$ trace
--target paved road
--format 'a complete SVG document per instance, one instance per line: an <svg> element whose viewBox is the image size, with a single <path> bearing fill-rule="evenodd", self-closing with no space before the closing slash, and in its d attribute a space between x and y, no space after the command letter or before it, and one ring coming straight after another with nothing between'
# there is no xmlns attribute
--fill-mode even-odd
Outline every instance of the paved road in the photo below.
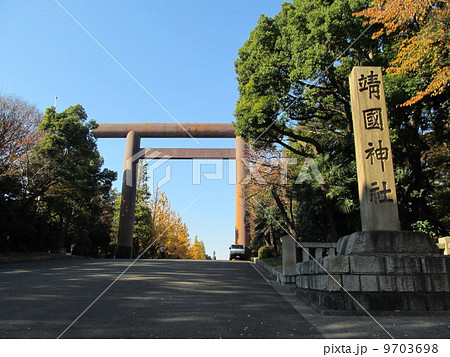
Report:
<svg viewBox="0 0 450 357"><path fill-rule="evenodd" d="M260 276L249 262L199 261L138 261L82 316L64 334L61 338L314 338L323 336L309 323L270 285ZM126 268L132 261L96 260L60 260L19 263L0 265L0 338L57 338Z"/></svg>

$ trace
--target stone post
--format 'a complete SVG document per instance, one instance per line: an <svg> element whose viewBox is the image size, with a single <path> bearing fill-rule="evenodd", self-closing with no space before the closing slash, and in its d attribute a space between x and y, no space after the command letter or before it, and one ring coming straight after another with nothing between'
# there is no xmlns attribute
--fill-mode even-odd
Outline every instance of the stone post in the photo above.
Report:
<svg viewBox="0 0 450 357"><path fill-rule="evenodd" d="M310 260L309 249L308 247L303 247L302 250L302 262L305 262Z"/></svg>
<svg viewBox="0 0 450 357"><path fill-rule="evenodd" d="M137 178L137 171L139 158L135 155L140 151L140 136L134 131L130 131L127 135L126 139L125 160L123 175L122 191L118 235L118 246L116 254L116 258L132 258L133 248L133 240L134 222L136 198Z"/></svg>
<svg viewBox="0 0 450 357"><path fill-rule="evenodd" d="M354 67L350 76L350 91L355 143L359 194L361 210L362 231L400 231L395 182L387 113L381 67Z"/></svg>
<svg viewBox="0 0 450 357"><path fill-rule="evenodd" d="M297 261L296 260L296 251L297 243L292 236L288 235L282 237L282 255L283 275L297 275L296 265Z"/></svg>
<svg viewBox="0 0 450 357"><path fill-rule="evenodd" d="M243 139L237 136L235 141L236 151L236 173L235 204L236 208L235 211L236 215L235 228L235 242L238 244L243 244L246 248L249 244L249 238L247 233L245 215L246 215L245 186L242 182L246 176L246 166L243 160L246 156L245 151L245 144Z"/></svg>

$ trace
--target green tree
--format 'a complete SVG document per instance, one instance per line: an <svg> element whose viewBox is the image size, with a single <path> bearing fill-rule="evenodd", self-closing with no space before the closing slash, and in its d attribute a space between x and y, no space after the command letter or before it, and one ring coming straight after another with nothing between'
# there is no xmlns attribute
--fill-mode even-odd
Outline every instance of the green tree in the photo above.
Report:
<svg viewBox="0 0 450 357"><path fill-rule="evenodd" d="M363 8L364 1L350 0L324 1L303 0L283 4L280 12L273 19L262 15L257 26L239 52L239 57L235 64L238 80L240 96L235 110L237 134L242 136L257 150L288 150L281 156L299 159L298 164L291 174L298 173L306 158L314 158L319 163L323 163L322 172L331 168L334 173L354 172L354 150L348 82L348 76L354 64L369 65L380 64L380 52L375 41L367 34L360 36L363 31L363 20L353 16L354 12ZM358 229L358 225L345 225L340 231L337 225L342 209L343 197L336 197L339 187L339 179L312 186L306 182L300 186L270 184L269 192L279 216L291 234L310 236L305 223L319 222L324 231L321 238L316 231L315 240L336 240L340 234L345 234ZM352 193L348 198L347 214L359 208ZM350 50L348 45L359 37ZM309 206L315 203L315 208Z"/></svg>
<svg viewBox="0 0 450 357"><path fill-rule="evenodd" d="M112 183L116 178L116 173L107 169L102 169L103 160L98 151L92 131L97 125L93 120L88 121L87 115L81 105L75 105L57 114L53 107L47 109L39 128L43 133L43 138L37 146L33 158L33 171L38 172L41 179L36 181L36 187L42 194L40 204L43 211L54 228L58 231L60 248L68 249L75 243L75 252L79 254L89 254L98 243L104 244L109 238L109 233L103 229L100 237L94 236L95 228L98 224L105 224L100 219L105 209L111 201L110 196ZM111 221L105 226L110 226Z"/></svg>
<svg viewBox="0 0 450 357"><path fill-rule="evenodd" d="M275 143L301 156L312 157L331 150L338 144L351 153L351 144L352 123L348 87L348 76L354 64L367 65L380 64L376 42L370 39L370 34L360 36L364 29L362 19L356 18L351 14L362 7L365 1L338 0L334 1L318 0L303 0L283 4L280 12L273 19L262 15L258 21L258 25L251 33L249 39L239 51L239 58L235 64L238 80L240 96L235 111L237 133L258 147L267 147ZM359 38L350 50L346 51L350 43Z"/></svg>

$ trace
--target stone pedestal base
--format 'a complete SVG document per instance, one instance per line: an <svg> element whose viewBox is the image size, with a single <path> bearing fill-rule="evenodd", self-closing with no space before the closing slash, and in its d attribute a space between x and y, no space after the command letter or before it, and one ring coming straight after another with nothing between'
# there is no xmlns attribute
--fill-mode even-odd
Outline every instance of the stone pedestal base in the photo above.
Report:
<svg viewBox="0 0 450 357"><path fill-rule="evenodd" d="M419 232L397 231L366 231L362 232L357 232L343 237L338 241L337 250L337 255L363 254L372 253L393 253L397 254L406 253L431 254L438 254L439 251L435 243L423 233Z"/></svg>
<svg viewBox="0 0 450 357"><path fill-rule="evenodd" d="M133 247L127 246L118 246L116 252L116 258L121 259L131 259L132 257L132 255Z"/></svg>
<svg viewBox="0 0 450 357"><path fill-rule="evenodd" d="M315 290L306 290L297 288L296 293L302 300L306 302L316 310L325 315L366 315L367 310L372 315L386 315L401 314L402 316L415 315L429 315L447 313L450 311L450 295L448 292L430 293L391 293L355 292L351 293L355 301L347 294L343 292L330 292ZM355 300L359 303L358 305Z"/></svg>
<svg viewBox="0 0 450 357"><path fill-rule="evenodd" d="M337 255L297 264L298 275L296 279L296 286L299 295L320 310L355 311L363 309L353 300L356 299L366 309L371 312L406 311L417 312L450 310L450 257L437 254L433 254L435 246L427 243L430 239L425 236L411 232L397 232L391 237L388 232L361 232L342 238L338 244L338 254L346 253L346 255ZM393 253L391 247L401 248L402 254ZM411 237L410 250L404 247L409 245L405 237ZM400 236L403 246L394 240ZM383 241L388 244L374 244ZM421 241L424 236L425 241Z"/></svg>

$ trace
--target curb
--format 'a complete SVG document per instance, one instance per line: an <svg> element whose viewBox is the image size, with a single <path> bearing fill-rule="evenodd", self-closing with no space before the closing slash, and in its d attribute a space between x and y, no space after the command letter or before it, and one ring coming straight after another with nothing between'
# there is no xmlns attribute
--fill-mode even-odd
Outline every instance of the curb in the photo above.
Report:
<svg viewBox="0 0 450 357"><path fill-rule="evenodd" d="M263 274L268 280L276 282L282 285L290 285L295 284L296 279L296 275L290 276L292 275L285 275L277 269L266 263L263 260L259 259L255 259L255 263L260 269L260 270Z"/></svg>

